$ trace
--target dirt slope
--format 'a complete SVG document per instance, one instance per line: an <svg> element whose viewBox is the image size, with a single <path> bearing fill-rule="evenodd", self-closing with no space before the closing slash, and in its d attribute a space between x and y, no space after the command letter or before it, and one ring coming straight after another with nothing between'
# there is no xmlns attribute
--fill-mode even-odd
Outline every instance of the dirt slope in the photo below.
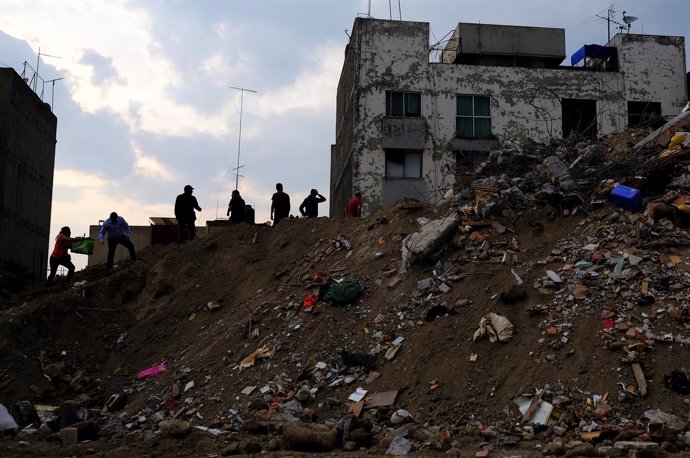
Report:
<svg viewBox="0 0 690 458"><path fill-rule="evenodd" d="M678 270L688 256L687 248L643 250L640 273L617 280L607 280L613 265L605 253L618 253L641 242L629 239L635 221L608 205L591 214L557 215L547 207L521 212L510 218L493 218L509 229L502 233L493 227L457 234L427 262L400 274L401 240L419 227L418 217L436 219L457 209L403 202L372 217L360 220L286 220L275 228L243 225L181 246L155 247L142 253L144 260L122 264L110 272L94 267L76 275L82 286L60 284L48 290L39 288L3 302L0 312L0 403L9 407L19 400L57 406L70 399L93 411L88 418L103 423L114 415L96 413L111 394L125 390L130 401L115 416L125 424L124 439L103 439L71 448L31 439L29 447L17 446L17 439L0 440L0 446L8 455L37 456L83 453L86 447L112 457L172 452L188 457L220 452L232 441L246 441L242 421L256 419L273 426L257 439L265 449L285 419L284 406L303 389L313 391L303 403L302 419L332 425L347 414L347 398L359 385L372 393L399 389L394 405L363 413L372 446L385 437L393 407L409 410L416 424L431 430L457 449L475 450L489 425L505 431L513 428L520 416L512 399L544 387L551 401L558 396L568 397L569 433L576 437L579 421L595 419L588 397L607 394L613 412L597 422L631 426L649 407L685 416L683 398L663 387L663 375L690 364L684 343L658 344L636 337L648 347L641 360L650 385L648 398L619 399L620 383L636 385L630 365L621 362L622 352L609 350L610 342L624 338L626 327L604 333L601 322L612 310L615 321L636 327L651 323L656 334L685 332L685 324L656 309L684 305L687 276ZM301 305L306 296L319 288L314 279L320 271L333 278L354 277L361 281L365 292L356 303L340 307L321 302L308 311ZM216 436L196 431L180 445L145 434L156 430L158 412L166 418L176 413L191 424L230 431ZM516 332L510 342L471 341L482 317L491 311L510 319ZM639 305L639 287L646 277L669 274L673 285L652 305ZM365 383L374 368L347 368L340 355L343 348L353 352L376 353L375 370L381 376ZM418 289L418 281L435 276L433 271L451 287L447 293ZM239 362L259 348L271 349L273 355L239 371ZM563 284L537 290L534 283L544 279L546 269L563 276ZM174 401L174 409L164 405L174 383L183 388L193 380L194 386ZM137 382L137 372L165 361L167 371ZM425 453L440 453L449 446L419 439L414 445ZM427 311L440 304L458 312L426 322ZM593 260L594 277L572 266L579 260ZM399 335L405 340L390 361L383 355ZM570 298L577 282L590 287L585 299ZM339 375L354 375L352 383L328 387ZM672 265L662 261L662 254L679 255L683 262ZM341 235L352 244L352 251L332 244ZM318 361L326 364L323 370L302 371ZM484 238L492 245L488 256L481 254ZM517 294L517 301L502 300L501 293ZM588 243L599 244L595 252L581 250ZM249 396L240 392L250 385L256 388ZM511 269L525 281L518 287ZM210 311L206 305L214 300L220 307ZM527 312L543 304L541 315ZM526 456L535 444L528 442ZM269 386L265 396L258 389Z"/></svg>

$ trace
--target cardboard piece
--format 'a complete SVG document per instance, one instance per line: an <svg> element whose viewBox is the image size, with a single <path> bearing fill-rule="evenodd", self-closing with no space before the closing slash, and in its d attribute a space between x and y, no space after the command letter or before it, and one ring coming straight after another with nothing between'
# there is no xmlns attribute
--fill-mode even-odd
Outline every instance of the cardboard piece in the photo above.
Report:
<svg viewBox="0 0 690 458"><path fill-rule="evenodd" d="M398 390L394 390L390 391L382 392L377 392L370 395L365 398L365 402L364 407L365 409L381 407L393 405L398 394Z"/></svg>

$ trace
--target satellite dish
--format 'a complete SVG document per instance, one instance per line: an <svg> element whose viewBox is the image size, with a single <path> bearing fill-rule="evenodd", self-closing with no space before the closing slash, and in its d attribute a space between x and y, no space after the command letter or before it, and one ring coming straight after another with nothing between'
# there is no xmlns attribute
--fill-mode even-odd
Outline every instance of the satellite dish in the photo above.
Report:
<svg viewBox="0 0 690 458"><path fill-rule="evenodd" d="M639 19L638 18L638 17L631 16L627 16L624 10L623 15L623 22L628 25L629 25Z"/></svg>

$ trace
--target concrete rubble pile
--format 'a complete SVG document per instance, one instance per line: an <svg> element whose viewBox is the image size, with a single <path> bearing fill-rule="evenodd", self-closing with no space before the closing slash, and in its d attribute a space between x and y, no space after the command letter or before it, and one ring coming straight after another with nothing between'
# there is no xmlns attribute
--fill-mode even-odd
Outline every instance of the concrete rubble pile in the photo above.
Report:
<svg viewBox="0 0 690 458"><path fill-rule="evenodd" d="M115 393L104 393L98 379L54 362L42 368L62 397L73 401L51 406L18 403L7 410L0 404L0 424L25 447L40 440L70 445L100 441L139 442L154 446L164 440L177 440L204 435L216 439L220 456L283 450L305 452L362 451L399 456L413 453L461 455L469 437L479 444L478 458L514 447L549 456L661 456L690 449L689 420L644 404L650 392L665 390L680 403L690 403L690 376L682 366L669 373L655 373L650 363L660 348L683 348L690 344L690 315L685 291L690 285L690 256L680 249L690 245L690 234L685 228L684 175L690 150L687 137L675 132L663 144L648 148L649 139L628 160L608 156L603 143L554 141L551 145L508 143L492 152L470 187L460 190L454 203L435 210L431 219L417 218L414 233L370 237L367 247L357 247L345 235L321 242L316 255L305 262L315 273L301 276L293 287L277 287L272 301L260 301L247 324L242 358L228 355L219 364L236 378L232 384L220 383L218 373L195 365L194 355L176 351L161 355L161 363L143 370ZM615 355L617 366L603 369L605 377L616 377L618 392L597 393L568 379L552 384L523 386L497 419L486 420L471 412L460 412L457 418L424 418L407 404L402 390L421 390L404 384L377 392L369 389L376 380L397 370L394 363L412 338L446 320L453 320L474 304L462 297L449 303L447 296L471 277L467 265L496 267L513 279L481 305L496 308L482 317L473 343L471 332L465 337L471 349L483 344L509 347L522 330L499 312L498 307L520 315L540 333L524 356L557 368L574 363L573 337L580 332L593 336L591 343ZM524 210L550 206L561 217L579 216L577 227L540 258L524 250L517 229ZM296 345L323 316L326 307L340 307L353 323L361 323L363 339L333 332L331 341L311 341L308 347ZM664 168L663 188L636 211L609 203L614 183L642 184ZM357 275L349 263L357 256L388 263L375 279ZM390 304L372 304L366 299L377 291L390 292ZM595 316L596 329L580 329L575 322L582 316ZM281 323L263 334L257 324L271 316ZM203 331L219 334L224 324L221 318ZM223 309L222 302L209 301L204 314ZM370 228L383 229L389 221L380 217ZM433 379L423 391L434 392L441 384ZM124 332L111 346L116 351L127 337ZM539 304L524 307L527 297L539 297ZM533 231L546 232L549 228L534 222ZM144 400L132 408L131 399ZM385 244L395 247L384 255ZM413 285L401 290L407 280Z"/></svg>

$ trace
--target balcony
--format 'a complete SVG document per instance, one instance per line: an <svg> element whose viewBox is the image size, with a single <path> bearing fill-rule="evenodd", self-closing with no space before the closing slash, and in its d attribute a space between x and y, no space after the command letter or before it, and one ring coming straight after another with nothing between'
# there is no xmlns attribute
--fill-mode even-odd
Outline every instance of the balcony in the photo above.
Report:
<svg viewBox="0 0 690 458"><path fill-rule="evenodd" d="M425 150L426 141L426 124L424 118L384 117L382 121L383 143L383 149Z"/></svg>

